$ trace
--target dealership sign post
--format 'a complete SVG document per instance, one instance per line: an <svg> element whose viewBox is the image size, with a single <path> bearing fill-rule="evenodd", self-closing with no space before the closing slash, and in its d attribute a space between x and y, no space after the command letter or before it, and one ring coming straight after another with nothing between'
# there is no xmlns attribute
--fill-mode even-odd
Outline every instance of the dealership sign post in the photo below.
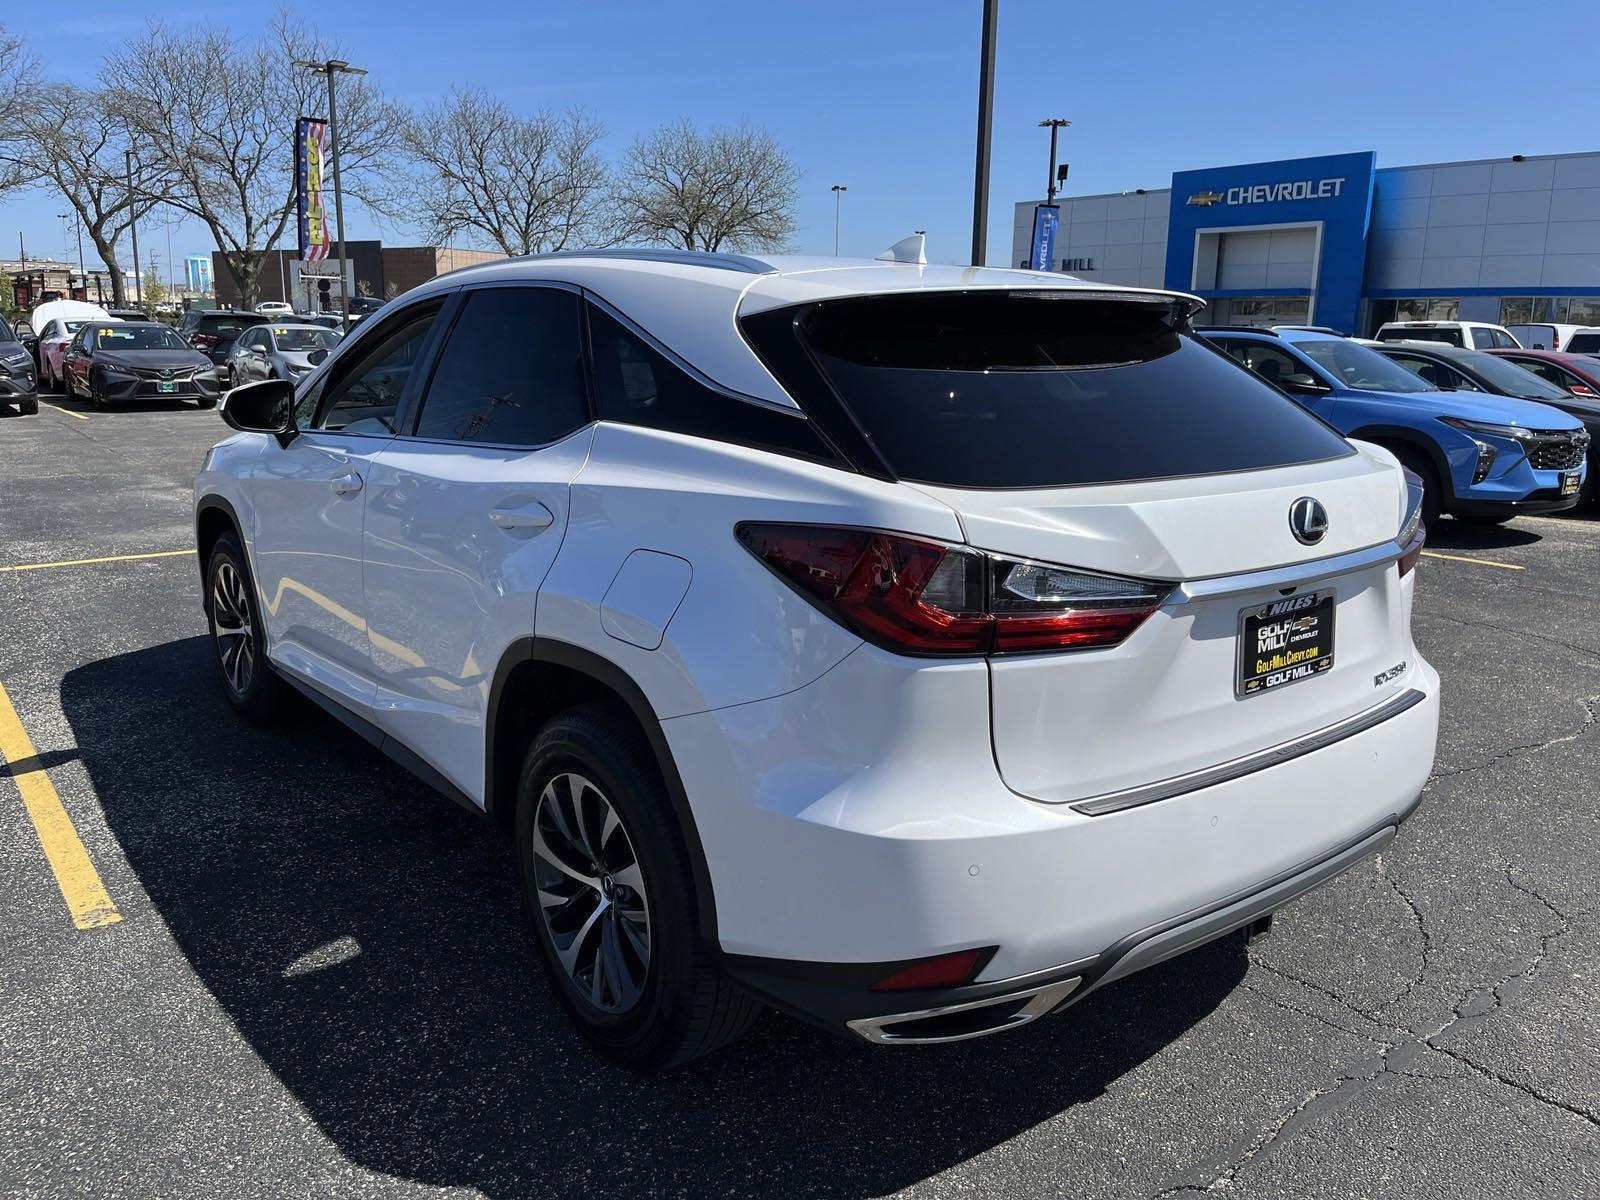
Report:
<svg viewBox="0 0 1600 1200"><path fill-rule="evenodd" d="M1036 270L1050 270L1052 262L1060 211L1059 205L1036 205L1035 209L1031 252L1029 266Z"/></svg>
<svg viewBox="0 0 1600 1200"><path fill-rule="evenodd" d="M323 192L324 170L328 144L328 124L324 120L301 117L297 129L297 203L299 259L305 262L321 262L326 260L330 252L332 239Z"/></svg>

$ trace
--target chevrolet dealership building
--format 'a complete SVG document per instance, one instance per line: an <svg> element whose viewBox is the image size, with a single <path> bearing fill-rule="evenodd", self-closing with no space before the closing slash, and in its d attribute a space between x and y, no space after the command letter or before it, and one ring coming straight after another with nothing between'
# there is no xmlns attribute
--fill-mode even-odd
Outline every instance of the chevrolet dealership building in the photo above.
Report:
<svg viewBox="0 0 1600 1200"><path fill-rule="evenodd" d="M1600 325L1600 152L1378 168L1371 152L1176 172L1170 188L1059 199L1059 224L1047 266L1088 280L1178 289L1206 298L1205 322L1247 325L1316 324L1368 335L1388 319L1463 319L1502 323L1550 321ZM1012 261L1023 266L1031 261L1036 202L1017 203Z"/></svg>

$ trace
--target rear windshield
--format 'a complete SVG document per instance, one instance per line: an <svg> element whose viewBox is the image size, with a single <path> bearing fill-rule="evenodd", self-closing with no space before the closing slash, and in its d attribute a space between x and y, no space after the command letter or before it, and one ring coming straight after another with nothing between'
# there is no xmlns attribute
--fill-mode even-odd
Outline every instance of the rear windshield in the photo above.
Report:
<svg viewBox="0 0 1600 1200"><path fill-rule="evenodd" d="M1403 340L1436 341L1459 347L1463 345L1460 329L1454 327L1426 328L1405 327L1380 330L1377 336L1378 341L1399 341Z"/></svg>
<svg viewBox="0 0 1600 1200"><path fill-rule="evenodd" d="M1565 348L1567 352L1589 354L1600 352L1600 332L1577 332L1572 335Z"/></svg>
<svg viewBox="0 0 1600 1200"><path fill-rule="evenodd" d="M288 352L306 352L317 349L333 349L344 336L336 331L325 329L296 328L282 328L274 331L278 350Z"/></svg>
<svg viewBox="0 0 1600 1200"><path fill-rule="evenodd" d="M253 318L246 316L230 316L226 317L204 317L198 326L207 333L222 337L234 337L247 328L266 323L266 319L262 317Z"/></svg>
<svg viewBox="0 0 1600 1200"><path fill-rule="evenodd" d="M822 302L789 312L791 320L747 319L744 326L771 363L789 358L771 339L797 336L853 420L895 476L946 486L1005 488L1072 486L1250 470L1330 459L1351 452L1341 437L1285 396L1188 333L1182 308L1167 299L1143 302L1086 298L1058 290L920 293Z"/></svg>

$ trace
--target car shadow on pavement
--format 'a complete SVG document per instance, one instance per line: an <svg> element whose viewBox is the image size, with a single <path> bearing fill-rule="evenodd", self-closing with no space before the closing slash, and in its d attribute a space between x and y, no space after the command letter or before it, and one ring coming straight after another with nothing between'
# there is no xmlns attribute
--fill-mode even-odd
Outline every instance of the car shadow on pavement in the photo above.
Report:
<svg viewBox="0 0 1600 1200"><path fill-rule="evenodd" d="M1008 1036L939 1048L870 1049L770 1013L738 1043L681 1071L652 1078L609 1065L577 1042L545 985L522 913L509 849L492 826L441 799L308 705L275 729L243 725L221 699L206 638L194 637L91 663L64 677L62 705L110 826L150 900L198 976L260 1058L351 1161L394 1176L441 1185L474 1186L494 1197L589 1194L875 1195L900 1189L981 1153L1102 1092L1209 1014L1243 977L1246 964L1238 939L1217 943L1113 986L1074 1010ZM245 1083L218 1080L218 1104Z"/></svg>
<svg viewBox="0 0 1600 1200"><path fill-rule="evenodd" d="M1531 544L1542 540L1540 533L1533 529L1516 525L1500 525L1449 518L1429 525L1426 532L1427 546L1435 549L1458 550L1482 550L1506 548Z"/></svg>

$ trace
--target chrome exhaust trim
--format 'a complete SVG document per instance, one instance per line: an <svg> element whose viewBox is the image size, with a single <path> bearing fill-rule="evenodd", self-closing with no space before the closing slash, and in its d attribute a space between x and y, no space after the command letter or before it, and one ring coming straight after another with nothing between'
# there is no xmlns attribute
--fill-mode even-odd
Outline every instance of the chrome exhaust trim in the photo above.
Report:
<svg viewBox="0 0 1600 1200"><path fill-rule="evenodd" d="M1051 1011L1083 983L1080 976L980 1000L938 1007L847 1021L847 1027L871 1043L900 1045L949 1043L988 1036L1026 1024ZM1011 1008L991 1024L951 1033L918 1033L912 1028L901 1031L903 1027L935 1019L997 1007L1015 1006L1020 1001L1025 1001L1020 1008Z"/></svg>

